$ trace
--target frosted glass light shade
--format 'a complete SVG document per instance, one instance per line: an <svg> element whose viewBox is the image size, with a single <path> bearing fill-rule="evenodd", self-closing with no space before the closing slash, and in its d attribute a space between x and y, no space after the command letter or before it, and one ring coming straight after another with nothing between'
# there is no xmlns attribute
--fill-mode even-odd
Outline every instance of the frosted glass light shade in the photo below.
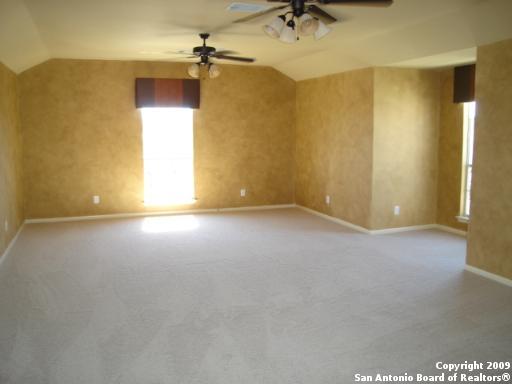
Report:
<svg viewBox="0 0 512 384"><path fill-rule="evenodd" d="M263 29L266 34L272 38L276 38L275 39L279 38L284 26L285 26L285 20L283 16L279 16L274 19L273 19L271 23L264 26Z"/></svg>
<svg viewBox="0 0 512 384"><path fill-rule="evenodd" d="M217 78L221 73L221 69L218 65L214 64L211 64L210 63L208 73L209 71L209 77L212 79Z"/></svg>
<svg viewBox="0 0 512 384"><path fill-rule="evenodd" d="M294 29L288 26L285 26L282 31L279 40L285 43L291 44L296 42L297 40L296 33Z"/></svg>
<svg viewBox="0 0 512 384"><path fill-rule="evenodd" d="M302 35L306 36L314 34L318 30L319 26L319 21L308 14L306 13L301 16L299 20L300 20L299 33Z"/></svg>
<svg viewBox="0 0 512 384"><path fill-rule="evenodd" d="M199 78L200 68L199 64L193 64L188 67L188 73L191 77L195 78Z"/></svg>
<svg viewBox="0 0 512 384"><path fill-rule="evenodd" d="M318 28L314 34L315 41L316 40L318 40L322 38L332 31L331 30L331 29L324 24L321 20L318 20Z"/></svg>

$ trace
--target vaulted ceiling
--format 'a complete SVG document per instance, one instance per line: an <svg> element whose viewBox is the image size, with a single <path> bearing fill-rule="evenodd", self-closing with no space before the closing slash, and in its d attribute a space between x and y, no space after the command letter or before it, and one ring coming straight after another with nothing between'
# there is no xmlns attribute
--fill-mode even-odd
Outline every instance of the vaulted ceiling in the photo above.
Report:
<svg viewBox="0 0 512 384"><path fill-rule="evenodd" d="M332 25L333 33L318 41L305 37L295 44L289 45L267 38L260 27L276 15L272 15L242 24L233 24L232 21L247 14L227 11L230 0L0 0L0 60L16 72L21 72L50 58L160 60L179 61L181 57L166 52L187 49L199 44L198 32L212 32L211 45L237 51L242 55L257 58L257 64L272 66L293 78L299 80L362 67L378 66L437 67L474 61L477 46L512 37L512 0L396 0L391 8L348 7L328 5L323 8L342 21ZM246 3L263 4L264 0L247 0Z"/></svg>

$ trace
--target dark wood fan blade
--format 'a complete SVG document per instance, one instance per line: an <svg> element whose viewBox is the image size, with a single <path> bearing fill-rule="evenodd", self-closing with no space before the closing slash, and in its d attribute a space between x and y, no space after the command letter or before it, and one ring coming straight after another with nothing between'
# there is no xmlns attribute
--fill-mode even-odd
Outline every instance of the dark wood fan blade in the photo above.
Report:
<svg viewBox="0 0 512 384"><path fill-rule="evenodd" d="M224 55L237 54L237 52L236 51L228 50L219 50L221 51L216 51L215 54L218 55Z"/></svg>
<svg viewBox="0 0 512 384"><path fill-rule="evenodd" d="M197 57L193 52L183 51L168 51L164 53L168 54L179 55L183 55Z"/></svg>
<svg viewBox="0 0 512 384"><path fill-rule="evenodd" d="M255 13L245 17L236 20L232 23L240 23L252 20L259 17L272 13L272 12L286 8L290 5L288 4L285 5L273 7L263 11Z"/></svg>
<svg viewBox="0 0 512 384"><path fill-rule="evenodd" d="M187 56L183 56L182 59L198 59L198 56L194 55L191 55ZM171 52L170 55L173 55Z"/></svg>
<svg viewBox="0 0 512 384"><path fill-rule="evenodd" d="M316 0L321 4L343 5L354 6L359 6L380 7L388 7L393 4L393 0Z"/></svg>
<svg viewBox="0 0 512 384"><path fill-rule="evenodd" d="M320 8L314 5L309 5L307 9L308 13L318 18L324 22L325 24L329 24L333 23L337 21L338 20Z"/></svg>
<svg viewBox="0 0 512 384"><path fill-rule="evenodd" d="M255 59L253 58L240 57L225 55L218 55L216 54L212 56L217 59L221 59L228 60L244 62L248 62L250 63L255 62Z"/></svg>

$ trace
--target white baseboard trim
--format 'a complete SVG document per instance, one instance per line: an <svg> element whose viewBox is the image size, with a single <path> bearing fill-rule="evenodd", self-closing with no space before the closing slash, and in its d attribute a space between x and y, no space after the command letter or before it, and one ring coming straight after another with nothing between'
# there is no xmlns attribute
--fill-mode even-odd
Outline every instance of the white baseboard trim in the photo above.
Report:
<svg viewBox="0 0 512 384"><path fill-rule="evenodd" d="M186 210L162 211L154 211L130 213L110 214L83 216L48 218L28 219L24 221L28 224L45 223L74 222L83 221L113 219L126 218L143 217L160 216L207 213L214 213L240 211L245 211L266 210L292 208L295 207L295 204L283 204L279 205L271 205L253 206L229 208L196 209Z"/></svg>
<svg viewBox="0 0 512 384"><path fill-rule="evenodd" d="M282 209L295 208L297 204L281 204L279 205L273 205L251 206L244 207L224 208L220 208L215 211L219 212L223 212L242 211L250 211L265 210Z"/></svg>
<svg viewBox="0 0 512 384"><path fill-rule="evenodd" d="M376 235L391 234L411 231L428 230L437 228L435 224L428 224L426 225L422 225L408 226L402 227L388 228L376 230L370 230L371 235Z"/></svg>
<svg viewBox="0 0 512 384"><path fill-rule="evenodd" d="M377 230L370 230L370 233L374 235L388 234L412 231L424 230L435 229L465 237L466 237L466 231L460 230L446 226L437 224L428 224L424 225L420 225L401 227L385 229Z"/></svg>
<svg viewBox="0 0 512 384"><path fill-rule="evenodd" d="M317 216L321 217L325 219L347 227L353 229L362 233L373 235L378 235L398 233L410 231L426 230L431 229L436 229L455 234L462 236L466 236L466 232L442 225L436 224L431 224L411 226L402 227L390 228L375 230L371 230L351 223L343 220L314 210L300 205L296 205L296 207Z"/></svg>
<svg viewBox="0 0 512 384"><path fill-rule="evenodd" d="M454 234L465 237L467 236L467 231L457 229L447 226L439 224L435 224L435 228L440 230Z"/></svg>
<svg viewBox="0 0 512 384"><path fill-rule="evenodd" d="M217 212L216 209L199 209L195 210L167 211L143 212L112 214L108 214L85 216L60 217L52 218L46 218L28 219L25 221L27 224L50 223L68 222L83 221L102 220L111 219L128 218L139 217L154 216L175 215L185 214L206 213Z"/></svg>
<svg viewBox="0 0 512 384"><path fill-rule="evenodd" d="M509 279L478 268L466 264L465 266L465 270L481 276L492 280L498 282L507 286L512 287L512 280Z"/></svg>
<svg viewBox="0 0 512 384"><path fill-rule="evenodd" d="M9 253L16 242L21 232L24 227L25 223L22 223L22 224L19 228L16 234L11 240L9 244L3 253L0 257L0 268L5 259L6 260Z"/></svg>
<svg viewBox="0 0 512 384"><path fill-rule="evenodd" d="M296 205L296 207L311 214L321 217L327 220L341 225L362 233L369 234L371 234L371 231L365 228L340 219L314 210L300 205Z"/></svg>

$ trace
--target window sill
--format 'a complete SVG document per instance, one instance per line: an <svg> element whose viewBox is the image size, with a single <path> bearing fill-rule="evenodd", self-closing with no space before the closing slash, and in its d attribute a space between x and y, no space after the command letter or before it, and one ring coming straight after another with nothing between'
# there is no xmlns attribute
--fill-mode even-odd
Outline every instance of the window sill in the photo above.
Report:
<svg viewBox="0 0 512 384"><path fill-rule="evenodd" d="M467 223L465 224L469 223L470 218L468 217L470 216L456 216L457 221L461 223Z"/></svg>

